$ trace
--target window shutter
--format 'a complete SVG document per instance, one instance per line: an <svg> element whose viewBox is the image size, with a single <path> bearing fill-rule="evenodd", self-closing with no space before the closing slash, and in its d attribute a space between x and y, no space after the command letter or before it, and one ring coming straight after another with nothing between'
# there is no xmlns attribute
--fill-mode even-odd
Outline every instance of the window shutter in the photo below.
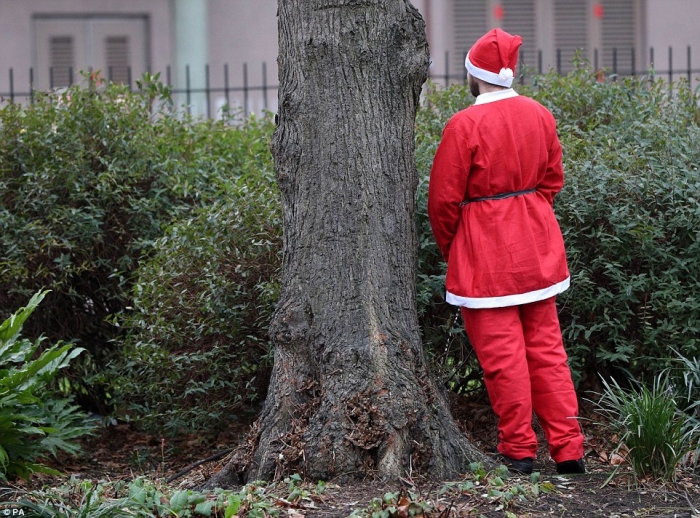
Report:
<svg viewBox="0 0 700 518"><path fill-rule="evenodd" d="M49 60L50 66L50 88L61 87L66 87L72 85L72 75L75 57L74 40L72 36L52 36L50 40Z"/></svg>
<svg viewBox="0 0 700 518"><path fill-rule="evenodd" d="M459 78L466 77L466 70L464 65L464 61L466 54L476 40L482 36L489 29L488 24L488 11L487 0L453 0L454 40L453 44L454 54L450 60L450 74L454 79Z"/></svg>
<svg viewBox="0 0 700 518"><path fill-rule="evenodd" d="M629 74L632 70L633 59L632 54L635 43L635 0L619 0L611 1L603 1L602 36L602 61L601 65L610 71L620 74Z"/></svg>
<svg viewBox="0 0 700 518"><path fill-rule="evenodd" d="M502 4L504 15L502 22L502 28L507 32L520 35L523 39L523 43L520 49L519 58L519 63L526 63L529 67L537 68L537 33L535 9L535 0L503 0ZM515 73L521 73L522 69L518 69Z"/></svg>
<svg viewBox="0 0 700 518"><path fill-rule="evenodd" d="M582 49L581 58L588 58L587 2L583 1L561 0L554 0L554 38L555 48L560 54L560 61L555 63L555 67L560 67L560 73L567 73L573 69L572 61L577 49Z"/></svg>
<svg viewBox="0 0 700 518"><path fill-rule="evenodd" d="M110 81L125 84L129 84L130 80L130 64L129 41L128 36L107 36L105 40L106 72L107 77Z"/></svg>

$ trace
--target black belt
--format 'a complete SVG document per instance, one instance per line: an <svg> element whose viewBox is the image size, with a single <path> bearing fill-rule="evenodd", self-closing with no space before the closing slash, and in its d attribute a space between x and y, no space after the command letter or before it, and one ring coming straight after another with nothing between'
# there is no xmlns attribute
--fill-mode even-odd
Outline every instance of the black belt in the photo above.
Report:
<svg viewBox="0 0 700 518"><path fill-rule="evenodd" d="M536 189L531 189L516 191L489 196L468 199L462 202L459 206L463 206L469 203L476 202L491 200L499 200L511 197L528 194L536 192Z"/></svg>

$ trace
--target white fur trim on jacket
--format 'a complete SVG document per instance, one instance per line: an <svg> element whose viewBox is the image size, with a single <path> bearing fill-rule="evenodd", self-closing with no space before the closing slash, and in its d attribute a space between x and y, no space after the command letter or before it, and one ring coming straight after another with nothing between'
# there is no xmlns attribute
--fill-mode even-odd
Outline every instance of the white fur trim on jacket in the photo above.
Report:
<svg viewBox="0 0 700 518"><path fill-rule="evenodd" d="M485 93L478 95L473 105L477 105L489 103L504 99L515 97L519 95L513 88L509 89Z"/></svg>
<svg viewBox="0 0 700 518"><path fill-rule="evenodd" d="M481 298L463 297L453 294L448 291L446 295L446 300L450 305L461 306L474 309L505 307L525 304L547 299L564 291L570 287L570 276L566 279L550 287L525 293L496 297L487 297Z"/></svg>

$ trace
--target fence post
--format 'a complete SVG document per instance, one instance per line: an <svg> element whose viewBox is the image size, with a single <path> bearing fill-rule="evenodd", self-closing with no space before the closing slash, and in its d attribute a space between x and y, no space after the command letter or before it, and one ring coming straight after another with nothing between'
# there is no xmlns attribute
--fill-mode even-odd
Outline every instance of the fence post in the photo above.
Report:
<svg viewBox="0 0 700 518"><path fill-rule="evenodd" d="M34 87L33 89L34 82L34 78L33 67L30 67L29 71L30 87L30 104L34 104Z"/></svg>
<svg viewBox="0 0 700 518"><path fill-rule="evenodd" d="M673 47L669 46L669 72L668 70L669 78L669 86L672 87L673 77L673 64L672 66L673 60L673 55L672 48Z"/></svg>
<svg viewBox="0 0 700 518"><path fill-rule="evenodd" d="M224 63L224 87L226 103L226 109L227 113L230 113L230 108L229 85L229 74L228 63Z"/></svg>
<svg viewBox="0 0 700 518"><path fill-rule="evenodd" d="M248 84L247 63L243 63L243 70L244 92L244 114L247 119L248 116L248 101L249 93Z"/></svg>
<svg viewBox="0 0 700 518"><path fill-rule="evenodd" d="M519 83L521 86L524 85L524 72L523 74L524 66L524 52L520 54L520 74Z"/></svg>
<svg viewBox="0 0 700 518"><path fill-rule="evenodd" d="M446 88L449 84L449 51L445 51L445 78L444 76L445 84Z"/></svg>
<svg viewBox="0 0 700 518"><path fill-rule="evenodd" d="M543 71L542 72L543 64L543 59L542 50L540 49L538 49L538 74L541 75L542 75Z"/></svg>
<svg viewBox="0 0 700 518"><path fill-rule="evenodd" d="M653 46L651 47L650 48L650 64L651 68L650 77L650 81L653 85L655 79L655 75L654 56L654 50Z"/></svg>
<svg viewBox="0 0 700 518"><path fill-rule="evenodd" d="M636 75L636 59L635 50L633 46L631 49L631 74L634 78Z"/></svg>
<svg viewBox="0 0 700 518"><path fill-rule="evenodd" d="M211 118L210 85L210 78L209 65L208 62L205 66L205 86L206 104L206 108L207 118L209 119Z"/></svg>
<svg viewBox="0 0 700 518"><path fill-rule="evenodd" d="M263 95L264 109L267 110L268 108L268 103L267 80L267 73L266 62L262 62L262 75L263 83L262 87L263 91Z"/></svg>
<svg viewBox="0 0 700 518"><path fill-rule="evenodd" d="M599 51L596 47L594 50L594 72L597 74L599 70Z"/></svg>
<svg viewBox="0 0 700 518"><path fill-rule="evenodd" d="M9 78L10 94L10 98L13 103L14 101L14 93L13 74L13 70L12 66L9 70Z"/></svg>
<svg viewBox="0 0 700 518"><path fill-rule="evenodd" d="M557 65L557 72L560 76L561 74L561 49L558 48L557 51L556 55Z"/></svg>
<svg viewBox="0 0 700 518"><path fill-rule="evenodd" d="M190 68L187 64L185 69L186 75L186 98L187 114L190 115L191 113L191 99L190 76Z"/></svg>
<svg viewBox="0 0 700 518"><path fill-rule="evenodd" d="M468 86L468 71L466 68L466 58L467 54L465 52L462 62L461 71L462 69L463 84L467 86Z"/></svg>
<svg viewBox="0 0 700 518"><path fill-rule="evenodd" d="M691 47L692 46L688 45L687 50L687 75L689 87L691 87L692 76L691 61Z"/></svg>
<svg viewBox="0 0 700 518"><path fill-rule="evenodd" d="M617 48L613 48L613 71L614 81L617 81Z"/></svg>

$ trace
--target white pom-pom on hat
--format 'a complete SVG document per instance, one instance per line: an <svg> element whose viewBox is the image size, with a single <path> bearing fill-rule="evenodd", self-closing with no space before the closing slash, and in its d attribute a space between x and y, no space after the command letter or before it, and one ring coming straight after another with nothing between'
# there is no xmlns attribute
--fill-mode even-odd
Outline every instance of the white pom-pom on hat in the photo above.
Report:
<svg viewBox="0 0 700 518"><path fill-rule="evenodd" d="M509 79L513 79L514 75L513 70L510 68L501 68L501 69L498 75L500 79L505 81Z"/></svg>

